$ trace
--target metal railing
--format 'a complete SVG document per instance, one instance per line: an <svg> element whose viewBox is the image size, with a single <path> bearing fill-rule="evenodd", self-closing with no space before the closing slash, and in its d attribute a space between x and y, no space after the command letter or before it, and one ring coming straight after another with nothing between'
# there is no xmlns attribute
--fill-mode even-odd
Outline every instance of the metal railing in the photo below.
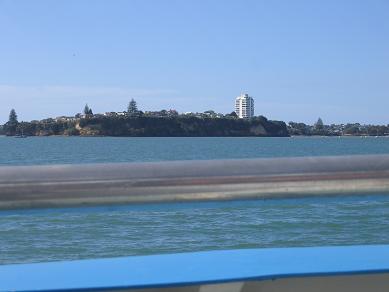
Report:
<svg viewBox="0 0 389 292"><path fill-rule="evenodd" d="M389 193L389 155L375 156L321 157L212 161L193 161L121 164L30 166L0 167L0 210L30 208L61 207L154 202L160 202L287 197L330 195ZM385 291L389 284L389 246L348 246L344 247L322 247L199 252L167 255L160 255L31 264L0 265L0 291L180 291L184 292L195 291L281 291L329 291L344 292Z"/></svg>
<svg viewBox="0 0 389 292"><path fill-rule="evenodd" d="M82 206L155 202L214 200L291 197L327 195L389 193L389 155L374 155L372 156L355 156L280 158L240 160L190 161L139 163L80 165L16 166L0 166L0 210L13 209Z"/></svg>

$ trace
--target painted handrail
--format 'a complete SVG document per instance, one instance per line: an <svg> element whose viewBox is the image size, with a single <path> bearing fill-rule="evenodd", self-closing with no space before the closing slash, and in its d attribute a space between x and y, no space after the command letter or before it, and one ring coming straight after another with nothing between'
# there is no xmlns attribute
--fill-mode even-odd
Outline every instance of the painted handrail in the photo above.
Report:
<svg viewBox="0 0 389 292"><path fill-rule="evenodd" d="M156 202L165 202L195 200L215 200L302 196L356 194L389 193L389 155L366 156L280 158L239 160L191 161L140 163L82 165L18 166L8 166L0 167L0 210L10 209L78 206Z"/></svg>
<svg viewBox="0 0 389 292"><path fill-rule="evenodd" d="M387 291L389 286L389 245L376 246L313 247L301 248L276 248L218 251L116 258L28 264L20 264L0 266L0 291L115 291L181 291L185 292L198 291L229 291L233 292L268 291L284 292L289 291L332 291L336 292Z"/></svg>

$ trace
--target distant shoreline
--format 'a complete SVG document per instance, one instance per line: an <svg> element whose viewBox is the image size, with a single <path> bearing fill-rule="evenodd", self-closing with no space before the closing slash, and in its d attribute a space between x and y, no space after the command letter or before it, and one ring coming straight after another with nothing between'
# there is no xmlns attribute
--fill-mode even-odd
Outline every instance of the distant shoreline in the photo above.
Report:
<svg viewBox="0 0 389 292"><path fill-rule="evenodd" d="M375 136L350 135L333 136L333 135L326 136L314 135L305 135L283 136L125 136L91 135L44 135L46 136L40 135L34 135L26 137L30 138L238 138L295 138L313 138L311 139L320 138L358 138L356 137L363 138L389 138L389 135ZM15 138L15 136L0 135L0 138Z"/></svg>
<svg viewBox="0 0 389 292"><path fill-rule="evenodd" d="M280 121L272 121L268 120L264 117L258 117L250 119L226 118L205 118L178 116L176 117L148 117L144 116L126 117L111 117L91 116L89 117L70 121L56 120L47 120L32 122L24 122L11 126L5 125L3 131L6 135L13 136L19 135L32 136L92 136L102 137L106 136L115 137L252 137L285 137L289 136L286 124Z"/></svg>
<svg viewBox="0 0 389 292"><path fill-rule="evenodd" d="M203 117L180 115L159 117L143 115L106 116L100 115L87 115L81 118L71 117L61 117L54 119L45 119L40 121L22 122L9 122L0 127L0 135L15 136L73 136L96 137L290 137L389 137L389 125L338 124L326 125L320 120L314 125L308 125L301 123L277 121L269 120L265 117L261 116L245 119L240 119L235 116L213 117Z"/></svg>

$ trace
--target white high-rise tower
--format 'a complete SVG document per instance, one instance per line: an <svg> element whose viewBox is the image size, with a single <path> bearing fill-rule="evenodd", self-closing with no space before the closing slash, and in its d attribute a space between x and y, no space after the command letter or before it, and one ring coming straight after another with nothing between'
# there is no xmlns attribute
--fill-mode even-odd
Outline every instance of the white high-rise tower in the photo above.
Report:
<svg viewBox="0 0 389 292"><path fill-rule="evenodd" d="M247 94L242 94L236 98L235 103L235 111L239 118L250 118L254 116L254 99Z"/></svg>

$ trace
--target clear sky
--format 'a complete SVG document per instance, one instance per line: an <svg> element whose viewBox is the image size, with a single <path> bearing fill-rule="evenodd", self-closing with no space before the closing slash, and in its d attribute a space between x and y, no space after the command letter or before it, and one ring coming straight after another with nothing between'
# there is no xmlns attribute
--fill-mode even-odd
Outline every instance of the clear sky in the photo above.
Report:
<svg viewBox="0 0 389 292"><path fill-rule="evenodd" d="M212 110L225 113L233 111L235 97L244 91L255 97L256 113L272 119L300 121L311 123L321 116L325 123L355 122L389 124L389 0L293 0L275 1L157 0L98 1L94 0L34 1L0 0L0 124L8 119L9 110L14 107L21 121L74 114L81 111L87 102L95 112L124 110L131 98L135 98L141 110L176 109L181 112Z"/></svg>

